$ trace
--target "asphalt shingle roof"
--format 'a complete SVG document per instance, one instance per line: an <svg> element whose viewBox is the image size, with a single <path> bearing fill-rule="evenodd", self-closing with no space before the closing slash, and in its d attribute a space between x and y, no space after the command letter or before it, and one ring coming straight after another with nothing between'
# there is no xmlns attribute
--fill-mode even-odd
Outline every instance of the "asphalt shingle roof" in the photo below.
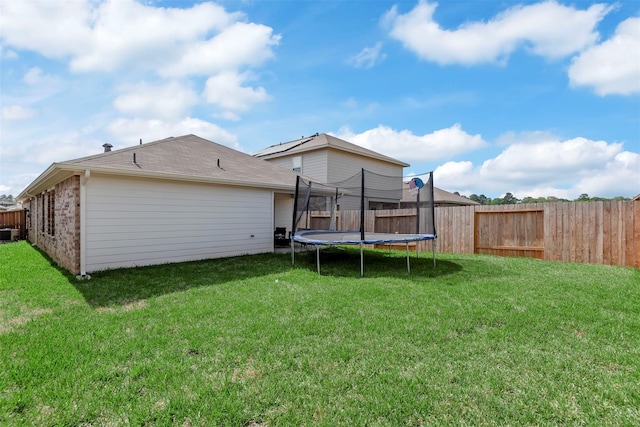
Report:
<svg viewBox="0 0 640 427"><path fill-rule="evenodd" d="M125 172L148 172L186 177L212 179L236 183L261 184L260 186L295 186L296 176L295 172L276 166L252 156L194 135L176 136L157 141L68 161L63 163L80 167L95 167ZM136 163L133 162L135 154Z"/></svg>

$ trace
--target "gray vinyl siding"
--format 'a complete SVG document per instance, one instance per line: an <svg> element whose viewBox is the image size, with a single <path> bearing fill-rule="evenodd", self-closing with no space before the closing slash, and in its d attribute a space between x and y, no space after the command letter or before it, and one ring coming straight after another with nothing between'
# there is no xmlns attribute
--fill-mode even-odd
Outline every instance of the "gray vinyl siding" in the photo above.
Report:
<svg viewBox="0 0 640 427"><path fill-rule="evenodd" d="M321 182L326 182L329 180L328 169L328 154L326 150L315 151L302 154L302 174L315 179Z"/></svg>
<svg viewBox="0 0 640 427"><path fill-rule="evenodd" d="M156 264L222 257L273 251L273 193L268 190L156 180L100 176L92 175L87 182L86 213L86 272L113 268Z"/></svg>
<svg viewBox="0 0 640 427"><path fill-rule="evenodd" d="M269 163L291 170L293 167L291 158L287 157L283 157L279 158L276 158L267 160Z"/></svg>
<svg viewBox="0 0 640 427"><path fill-rule="evenodd" d="M328 172L331 182L336 182L350 178L356 174L361 172L362 167L368 171L389 176L396 176L401 180L403 169L402 166L396 165L378 160L334 150L330 150L328 156ZM361 206L361 202L359 197L351 197L345 196L339 200L340 210L359 210ZM365 200L366 208L368 208L368 200ZM399 181L399 188L401 188L401 181ZM401 190L397 196L401 197Z"/></svg>
<svg viewBox="0 0 640 427"><path fill-rule="evenodd" d="M393 176L402 176L403 170L402 166L396 165L378 160L364 157L356 154L352 154L335 150L328 151L327 167L329 179L328 181L333 182L340 181L351 177L355 174L360 172L362 168L369 171L384 175Z"/></svg>
<svg viewBox="0 0 640 427"><path fill-rule="evenodd" d="M301 173L306 176L317 180L321 182L327 182L327 176L328 169L327 162L327 154L326 150L303 153L297 153L286 156L266 160L275 165L289 169L293 169L293 158L300 156L302 161L301 169L302 168Z"/></svg>

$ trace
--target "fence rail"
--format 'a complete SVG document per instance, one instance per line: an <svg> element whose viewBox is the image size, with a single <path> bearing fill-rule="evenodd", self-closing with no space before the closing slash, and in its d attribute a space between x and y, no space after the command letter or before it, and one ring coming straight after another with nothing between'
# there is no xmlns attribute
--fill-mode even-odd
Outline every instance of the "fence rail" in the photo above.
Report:
<svg viewBox="0 0 640 427"><path fill-rule="evenodd" d="M520 256L559 261L640 267L640 201L630 201L568 202L487 206L435 207L435 220L438 237L437 244L438 251L456 253L480 253L504 256ZM415 232L415 209L367 211L365 215L365 231L410 233ZM360 218L359 213L352 211L342 211L337 222L339 230L358 230ZM311 228L318 228L328 222L328 212L311 212ZM430 250L429 242L418 242L419 250ZM420 219L428 218L426 214L420 213Z"/></svg>
<svg viewBox="0 0 640 427"><path fill-rule="evenodd" d="M22 240L26 238L26 230L25 226L26 222L26 211L22 210L13 210L9 211L0 211L0 229L6 229L6 228L19 230L19 238Z"/></svg>

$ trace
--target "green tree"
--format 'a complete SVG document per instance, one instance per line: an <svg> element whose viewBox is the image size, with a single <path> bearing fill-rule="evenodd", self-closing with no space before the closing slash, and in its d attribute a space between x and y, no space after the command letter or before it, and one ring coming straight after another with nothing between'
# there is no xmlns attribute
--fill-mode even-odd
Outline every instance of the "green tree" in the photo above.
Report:
<svg viewBox="0 0 640 427"><path fill-rule="evenodd" d="M477 194L473 194L469 196L469 199L476 202L482 204L480 205L485 205L490 204L491 200L491 199L482 194L478 196Z"/></svg>
<svg viewBox="0 0 640 427"><path fill-rule="evenodd" d="M508 192L508 194L507 192L503 198L502 197L503 203L501 204L515 204L519 202L519 198L518 200L512 193Z"/></svg>
<svg viewBox="0 0 640 427"><path fill-rule="evenodd" d="M535 198L530 196L527 196L521 200L521 203L525 204L528 203L542 203L547 202L547 198L545 197L539 197Z"/></svg>

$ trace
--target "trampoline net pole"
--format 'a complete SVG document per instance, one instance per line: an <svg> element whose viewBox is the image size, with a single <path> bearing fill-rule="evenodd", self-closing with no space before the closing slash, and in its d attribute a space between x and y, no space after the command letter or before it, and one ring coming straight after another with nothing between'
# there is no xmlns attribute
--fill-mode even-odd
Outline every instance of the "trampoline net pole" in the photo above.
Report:
<svg viewBox="0 0 640 427"><path fill-rule="evenodd" d="M361 187L360 192L361 190L360 211L360 226L361 240L365 241L365 231L364 227L365 217L365 171L362 167L361 174Z"/></svg>
<svg viewBox="0 0 640 427"><path fill-rule="evenodd" d="M296 184L294 196L294 203L292 216L291 237L291 250L292 266L295 266L295 243L293 237L295 235L297 223L297 219L298 199L300 183L300 176L296 176Z"/></svg>
<svg viewBox="0 0 640 427"><path fill-rule="evenodd" d="M420 234L420 188L417 192L416 203L416 234Z"/></svg>
<svg viewBox="0 0 640 427"><path fill-rule="evenodd" d="M409 249L409 242L406 242L406 254L407 264L408 274L411 274L410 264Z"/></svg>
<svg viewBox="0 0 640 427"><path fill-rule="evenodd" d="M435 247L435 239L433 239L432 242L432 248L433 264L433 268L436 268L436 264Z"/></svg>

